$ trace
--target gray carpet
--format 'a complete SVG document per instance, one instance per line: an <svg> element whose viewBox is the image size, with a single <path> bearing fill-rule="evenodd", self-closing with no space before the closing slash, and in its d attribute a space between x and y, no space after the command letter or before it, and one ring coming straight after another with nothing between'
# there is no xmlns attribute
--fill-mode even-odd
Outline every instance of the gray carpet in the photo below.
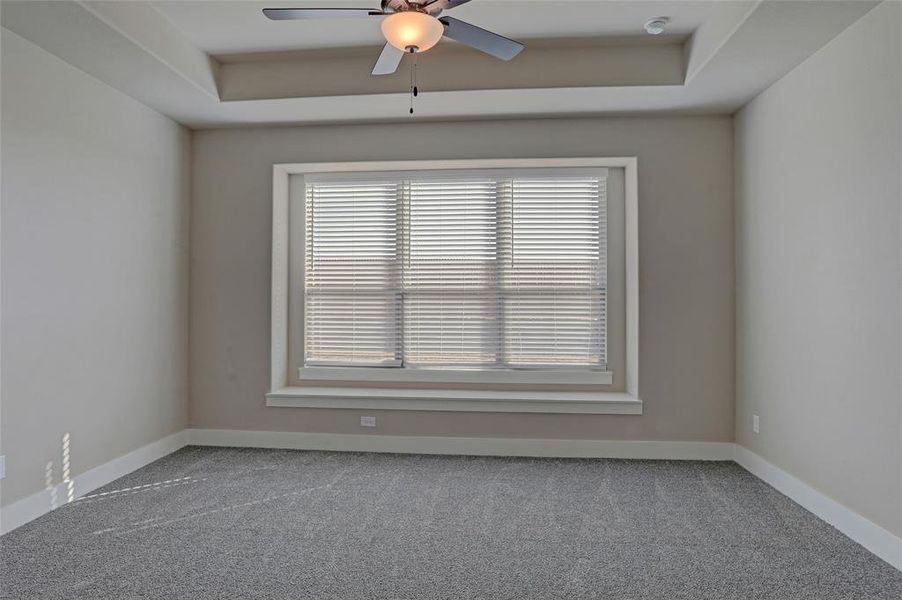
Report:
<svg viewBox="0 0 902 600"><path fill-rule="evenodd" d="M730 462L521 459L380 455L188 447L0 538L1 598L84 599L509 599L834 599L902 599L902 574Z"/></svg>

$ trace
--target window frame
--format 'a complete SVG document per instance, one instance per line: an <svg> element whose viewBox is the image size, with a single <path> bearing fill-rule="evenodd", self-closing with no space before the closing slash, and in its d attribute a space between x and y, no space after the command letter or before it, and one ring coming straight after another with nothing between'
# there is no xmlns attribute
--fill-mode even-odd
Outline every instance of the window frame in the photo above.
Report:
<svg viewBox="0 0 902 600"><path fill-rule="evenodd" d="M308 406L344 408L395 408L413 410L482 410L508 412L560 412L642 414L638 386L638 220L637 157L598 157L590 158L451 160L386 161L273 164L273 190L271 378L266 400L268 406ZM303 386L289 386L289 292L292 286L289 269L290 203L290 179L292 175L308 175L332 173L509 169L611 168L624 168L625 346L625 392L525 392L486 390L473 396L473 390L411 389L418 381L425 384L528 384L532 383L588 385L611 384L612 372L587 369L500 370L427 368L381 369L362 367L300 367L297 375ZM385 385L391 383L408 384L397 395L385 394ZM334 387L320 385L325 382L349 382L353 387ZM357 387L372 382L375 388Z"/></svg>

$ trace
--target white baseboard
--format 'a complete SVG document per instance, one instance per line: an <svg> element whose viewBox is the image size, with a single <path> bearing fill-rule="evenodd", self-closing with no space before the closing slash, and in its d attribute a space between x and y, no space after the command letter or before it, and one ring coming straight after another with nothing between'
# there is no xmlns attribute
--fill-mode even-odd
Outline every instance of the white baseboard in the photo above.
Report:
<svg viewBox="0 0 902 600"><path fill-rule="evenodd" d="M739 445L735 445L735 461L748 471L823 520L830 524L857 543L896 568L902 571L902 539L859 514L822 493L801 480L774 465L755 453Z"/></svg>
<svg viewBox="0 0 902 600"><path fill-rule="evenodd" d="M185 429L75 476L74 483L77 496L84 495L187 445L271 448L341 451L458 455L693 460L734 460L747 470L898 569L902 570L902 539L827 496L744 447L728 442L584 440L378 435L202 429ZM44 490L0 509L0 534L10 531L50 511L50 491ZM56 497L64 503L67 492L65 484L56 484Z"/></svg>
<svg viewBox="0 0 902 600"><path fill-rule="evenodd" d="M77 475L73 479L75 497L79 497L113 481L177 450L185 446L188 438L187 431L182 430ZM43 490L0 509L0 534L4 534L17 528L26 523L39 517L53 509L51 497L55 494L58 506L66 503L68 491L66 483L57 483L52 490Z"/></svg>
<svg viewBox="0 0 902 600"><path fill-rule="evenodd" d="M366 452L461 455L517 456L705 460L733 460L733 444L728 442L651 441L587 440L422 436L397 436L365 434L338 434L236 430L188 429L189 444L198 445Z"/></svg>

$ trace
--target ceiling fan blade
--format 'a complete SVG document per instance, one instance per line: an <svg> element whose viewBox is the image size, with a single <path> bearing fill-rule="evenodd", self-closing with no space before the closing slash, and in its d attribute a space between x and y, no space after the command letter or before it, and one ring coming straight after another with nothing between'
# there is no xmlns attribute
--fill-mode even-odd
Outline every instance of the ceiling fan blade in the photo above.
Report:
<svg viewBox="0 0 902 600"><path fill-rule="evenodd" d="M523 44L452 17L440 17L439 19L445 26L444 35L459 42L496 57L503 60L510 60L518 54L524 48Z"/></svg>
<svg viewBox="0 0 902 600"><path fill-rule="evenodd" d="M386 43L372 71L372 75L385 75L395 73L404 55L404 51L398 49L390 44Z"/></svg>
<svg viewBox="0 0 902 600"><path fill-rule="evenodd" d="M452 9L468 2L471 0L428 0L424 6L429 13L432 14L446 10Z"/></svg>
<svg viewBox="0 0 902 600"><path fill-rule="evenodd" d="M364 8L264 8L263 12L265 16L272 20L301 20L318 19L341 18L354 18L372 16L381 16L385 14L380 11Z"/></svg>

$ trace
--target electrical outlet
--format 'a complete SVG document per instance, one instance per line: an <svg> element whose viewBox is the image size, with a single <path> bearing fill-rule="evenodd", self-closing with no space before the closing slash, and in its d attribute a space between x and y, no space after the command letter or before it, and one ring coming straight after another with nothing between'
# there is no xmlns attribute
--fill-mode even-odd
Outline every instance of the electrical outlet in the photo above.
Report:
<svg viewBox="0 0 902 600"><path fill-rule="evenodd" d="M759 416L757 415L752 415L752 429L755 434L758 434L760 431L760 423Z"/></svg>
<svg viewBox="0 0 902 600"><path fill-rule="evenodd" d="M5 455L0 455L0 479L6 478L5 477Z"/></svg>
<svg viewBox="0 0 902 600"><path fill-rule="evenodd" d="M360 427L376 427L376 416L360 416Z"/></svg>

